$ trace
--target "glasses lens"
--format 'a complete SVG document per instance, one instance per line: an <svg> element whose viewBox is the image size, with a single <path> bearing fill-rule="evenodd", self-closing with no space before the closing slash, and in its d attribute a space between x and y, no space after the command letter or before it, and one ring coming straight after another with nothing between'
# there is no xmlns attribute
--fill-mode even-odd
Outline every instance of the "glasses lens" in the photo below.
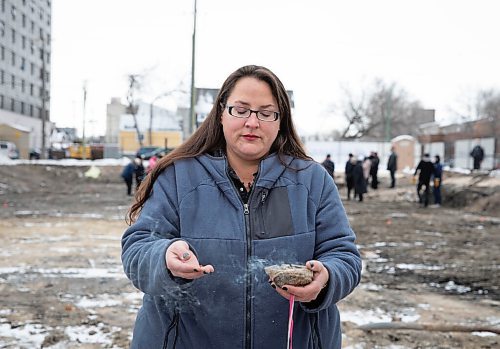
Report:
<svg viewBox="0 0 500 349"><path fill-rule="evenodd" d="M262 120L263 121L274 121L277 119L275 115L276 113L272 111L262 110L264 111L259 111L257 115L258 115L258 119Z"/></svg>
<svg viewBox="0 0 500 349"><path fill-rule="evenodd" d="M249 116L250 110L246 108L238 106L232 106L228 108L230 115L240 118L245 118Z"/></svg>

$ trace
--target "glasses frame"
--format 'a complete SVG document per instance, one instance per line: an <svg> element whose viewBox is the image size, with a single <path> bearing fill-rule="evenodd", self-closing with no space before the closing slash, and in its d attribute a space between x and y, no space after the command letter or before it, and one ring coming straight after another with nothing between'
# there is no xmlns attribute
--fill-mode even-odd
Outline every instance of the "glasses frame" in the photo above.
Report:
<svg viewBox="0 0 500 349"><path fill-rule="evenodd" d="M271 120L265 120L260 118L259 116L260 111L251 109L246 107L240 107L246 109L250 112L248 116L246 116L236 115L232 114L232 110L237 106L231 105L226 105L225 109L227 109L229 114L234 117L244 119L248 119L253 114L251 113L255 113L258 120L265 122L274 122L278 120L280 116L280 112L268 111L269 112L273 113L275 119Z"/></svg>

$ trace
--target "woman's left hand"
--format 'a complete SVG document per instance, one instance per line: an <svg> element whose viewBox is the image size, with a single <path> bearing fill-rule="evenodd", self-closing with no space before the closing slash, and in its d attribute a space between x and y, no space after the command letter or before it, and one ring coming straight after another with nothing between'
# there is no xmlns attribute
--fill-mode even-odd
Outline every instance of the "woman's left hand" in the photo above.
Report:
<svg viewBox="0 0 500 349"><path fill-rule="evenodd" d="M313 272L313 279L311 283L305 286L297 286L285 285L281 288L274 286L277 292L281 295L287 299L290 299L291 294L295 296L295 301L304 302L310 302L315 300L318 296L322 289L327 286L329 279L329 272L320 261L315 260L311 260L306 263L306 267Z"/></svg>

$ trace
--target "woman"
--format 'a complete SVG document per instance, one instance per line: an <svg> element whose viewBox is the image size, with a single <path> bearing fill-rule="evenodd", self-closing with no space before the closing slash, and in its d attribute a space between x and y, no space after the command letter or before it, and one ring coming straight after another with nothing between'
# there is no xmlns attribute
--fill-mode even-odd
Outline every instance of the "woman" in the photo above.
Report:
<svg viewBox="0 0 500 349"><path fill-rule="evenodd" d="M281 81L267 68L256 66L245 66L232 73L224 83L207 118L197 131L182 145L160 160L141 186L129 214L132 225L126 230L122 240L122 258L126 274L137 288L145 293L142 306L137 317L131 348L286 348L287 342L289 299L293 295L296 301L294 314L293 345L297 348L340 348L341 338L339 314L335 304L350 293L360 281L361 260L354 241L355 237L350 227L333 180L322 167L307 156L296 133L291 117L290 102ZM305 287L271 285L262 267L281 263L302 263L314 272L313 281Z"/></svg>

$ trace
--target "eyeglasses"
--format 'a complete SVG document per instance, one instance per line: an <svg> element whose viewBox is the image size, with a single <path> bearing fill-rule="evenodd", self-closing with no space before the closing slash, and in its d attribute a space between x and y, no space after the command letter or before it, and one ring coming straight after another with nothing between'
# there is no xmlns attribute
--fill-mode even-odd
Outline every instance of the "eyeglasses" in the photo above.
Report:
<svg viewBox="0 0 500 349"><path fill-rule="evenodd" d="M253 112L255 113L258 119L262 121L269 122L273 122L278 120L280 114L277 112L265 110L261 110L257 111L247 108L239 106L226 106L228 111L231 116L239 118L249 118Z"/></svg>

